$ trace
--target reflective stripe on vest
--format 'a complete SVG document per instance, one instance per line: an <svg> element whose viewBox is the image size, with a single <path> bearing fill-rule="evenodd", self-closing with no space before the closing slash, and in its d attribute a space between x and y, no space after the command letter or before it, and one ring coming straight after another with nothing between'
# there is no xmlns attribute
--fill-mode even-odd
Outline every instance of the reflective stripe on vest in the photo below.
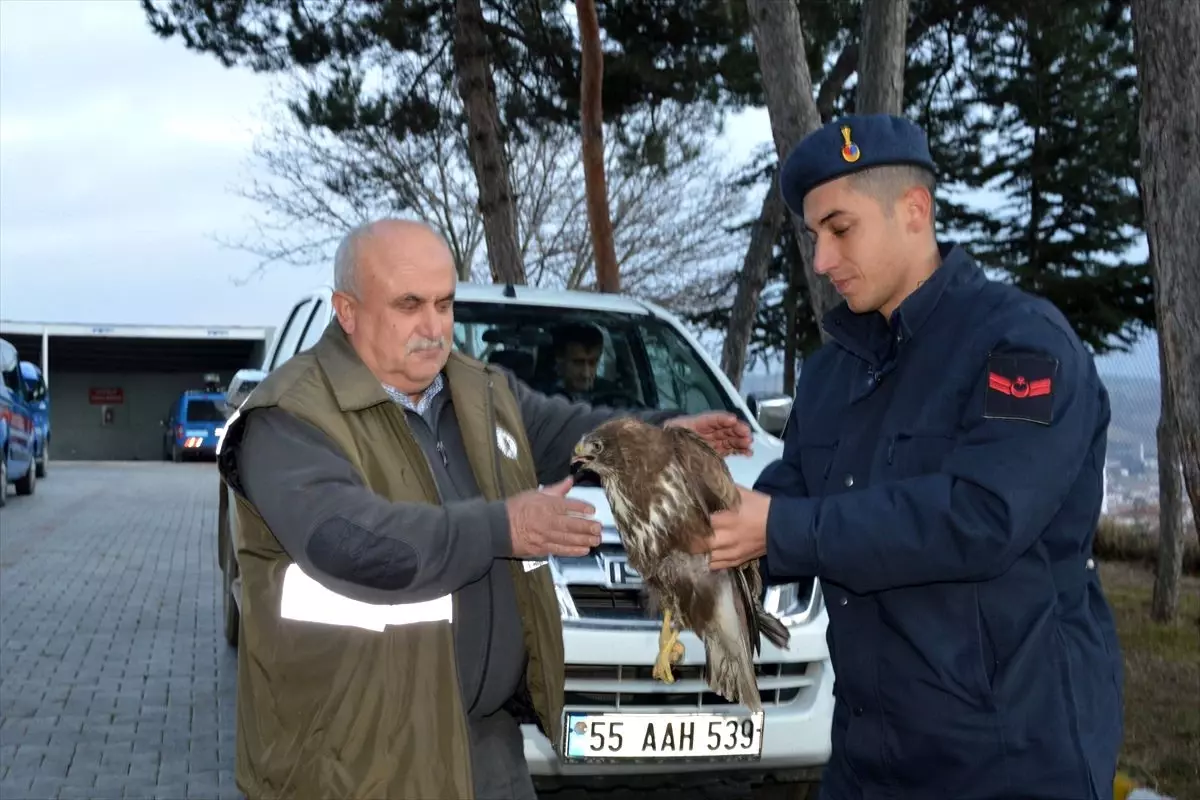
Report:
<svg viewBox="0 0 1200 800"><path fill-rule="evenodd" d="M281 617L297 621L357 627L381 633L386 627L426 622L451 622L453 617L453 597L448 594L429 601L394 605L372 604L352 599L328 589L303 572L297 564L291 563L285 571L281 600Z"/></svg>

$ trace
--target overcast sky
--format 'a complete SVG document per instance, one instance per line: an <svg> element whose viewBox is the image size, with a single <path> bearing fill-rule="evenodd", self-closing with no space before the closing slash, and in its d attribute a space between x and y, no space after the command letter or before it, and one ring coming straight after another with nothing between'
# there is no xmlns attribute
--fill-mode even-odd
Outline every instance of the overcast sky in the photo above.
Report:
<svg viewBox="0 0 1200 800"><path fill-rule="evenodd" d="M220 245L214 238L235 239L246 232L253 206L233 193L249 177L251 144L273 80L244 69L224 69L214 57L188 52L178 40L162 40L151 33L137 0L0 0L0 318L21 321L275 325L301 292L326 281L329 269L278 266L240 286L258 263L252 255ZM727 134L731 145L745 153L771 136L765 114L758 110L731 121ZM1154 346L1149 342L1135 358L1111 359L1110 368L1143 371Z"/></svg>
<svg viewBox="0 0 1200 800"><path fill-rule="evenodd" d="M0 0L0 317L12 320L121 323L274 324L295 295L324 280L324 270L280 268L239 288L233 280L247 277L257 262L251 255L219 245L213 237L234 238L245 229L250 204L232 193L246 172L255 123L263 108L270 79L247 71L223 69L215 58L189 52L177 41L163 41L151 33L137 1Z"/></svg>

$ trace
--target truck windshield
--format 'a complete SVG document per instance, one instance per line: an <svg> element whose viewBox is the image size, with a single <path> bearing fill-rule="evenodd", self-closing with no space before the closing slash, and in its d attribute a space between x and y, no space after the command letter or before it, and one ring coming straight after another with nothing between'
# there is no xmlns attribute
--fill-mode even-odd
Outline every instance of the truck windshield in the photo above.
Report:
<svg viewBox="0 0 1200 800"><path fill-rule="evenodd" d="M459 301L455 303L455 349L473 357L506 368L532 388L549 395L557 394L599 405L660 410L681 410L689 414L718 410L735 411L731 400L690 344L671 326L651 316L544 306L526 306Z"/></svg>

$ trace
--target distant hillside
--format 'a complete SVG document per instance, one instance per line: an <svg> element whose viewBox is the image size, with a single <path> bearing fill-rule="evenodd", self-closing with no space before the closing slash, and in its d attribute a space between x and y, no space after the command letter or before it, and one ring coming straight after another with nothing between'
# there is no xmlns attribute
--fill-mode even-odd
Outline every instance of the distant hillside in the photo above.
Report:
<svg viewBox="0 0 1200 800"><path fill-rule="evenodd" d="M1112 416L1109 431L1109 457L1119 458L1127 454L1132 457L1144 443L1146 456L1156 455L1156 432L1160 408L1160 383L1157 376L1145 377L1106 375L1103 379L1109 394Z"/></svg>

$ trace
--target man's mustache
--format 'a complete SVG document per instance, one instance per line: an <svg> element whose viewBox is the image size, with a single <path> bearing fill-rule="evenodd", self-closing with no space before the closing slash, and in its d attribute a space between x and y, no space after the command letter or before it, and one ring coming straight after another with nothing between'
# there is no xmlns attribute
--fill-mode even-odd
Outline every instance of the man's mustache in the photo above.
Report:
<svg viewBox="0 0 1200 800"><path fill-rule="evenodd" d="M416 337L410 339L406 346L406 354L410 354L430 350L443 350L447 348L447 343L445 337L439 337L432 339L421 337Z"/></svg>

